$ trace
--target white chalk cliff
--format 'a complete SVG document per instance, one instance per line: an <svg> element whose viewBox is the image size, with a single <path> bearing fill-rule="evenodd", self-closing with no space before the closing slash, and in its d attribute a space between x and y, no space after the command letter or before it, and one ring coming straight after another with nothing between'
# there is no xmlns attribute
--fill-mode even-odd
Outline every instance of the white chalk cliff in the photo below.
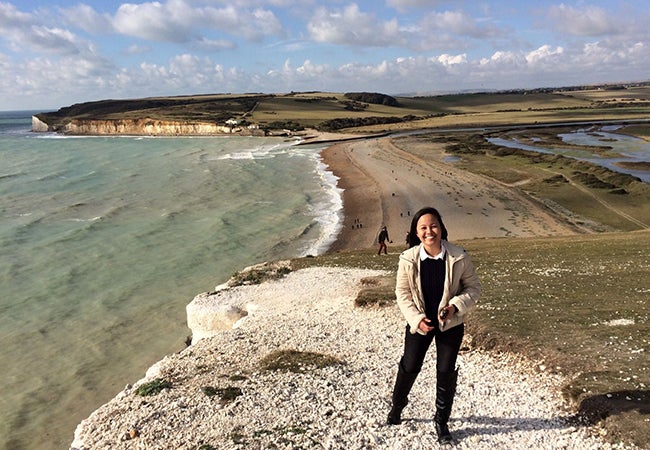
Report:
<svg viewBox="0 0 650 450"><path fill-rule="evenodd" d="M37 116L32 116L32 132L57 132L70 135L134 135L157 136L205 136L229 134L250 135L262 133L258 130L237 126L226 126L208 122L176 121L159 120L147 118L139 119L104 119L100 120L86 119L74 119L61 125L53 126L41 121Z"/></svg>

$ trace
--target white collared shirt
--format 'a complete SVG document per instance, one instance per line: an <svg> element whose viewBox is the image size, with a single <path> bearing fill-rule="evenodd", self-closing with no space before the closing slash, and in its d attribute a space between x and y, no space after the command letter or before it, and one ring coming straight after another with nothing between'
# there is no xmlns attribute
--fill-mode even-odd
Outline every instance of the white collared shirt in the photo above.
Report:
<svg viewBox="0 0 650 450"><path fill-rule="evenodd" d="M421 261L423 261L428 258L435 259L433 260L439 259L443 259L446 251L444 244L444 243L441 242L441 252L434 256L430 256L426 251L423 246L421 246L419 256Z"/></svg>

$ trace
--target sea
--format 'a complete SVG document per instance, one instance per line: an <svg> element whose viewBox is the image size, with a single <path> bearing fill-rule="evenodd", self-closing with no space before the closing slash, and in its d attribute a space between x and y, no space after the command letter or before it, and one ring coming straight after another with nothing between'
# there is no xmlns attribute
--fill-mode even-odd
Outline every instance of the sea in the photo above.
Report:
<svg viewBox="0 0 650 450"><path fill-rule="evenodd" d="M296 140L259 137L69 137L55 134L31 132L31 117L36 111L0 112L0 367L4 368L0 390L0 447L8 450L69 448L76 425L129 384L143 377L147 368L166 355L183 349L191 331L187 328L185 308L195 295L213 289L244 267L266 261L323 253L335 239L342 224L342 197L335 178L319 158L322 146L296 146Z"/></svg>
<svg viewBox="0 0 650 450"><path fill-rule="evenodd" d="M497 145L544 153L557 154L571 158L589 162L609 169L613 171L627 174L638 178L644 182L650 183L650 171L623 167L617 164L625 162L644 163L650 162L650 142L637 137L624 134L619 131L624 127L618 124L613 125L604 125L595 130L591 127L577 127L569 133L558 134L562 141L572 145L604 147L610 150L612 154L607 157L588 150L572 147L564 147L560 145L546 148L542 148L538 145L533 146L522 143L517 138L517 131L511 133L508 138L487 138L489 142Z"/></svg>

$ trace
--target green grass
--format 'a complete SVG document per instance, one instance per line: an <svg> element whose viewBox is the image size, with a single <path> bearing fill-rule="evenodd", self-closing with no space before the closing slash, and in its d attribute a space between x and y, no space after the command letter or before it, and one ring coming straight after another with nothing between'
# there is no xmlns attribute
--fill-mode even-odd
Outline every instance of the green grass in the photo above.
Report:
<svg viewBox="0 0 650 450"><path fill-rule="evenodd" d="M475 336L485 347L513 352L522 352L548 370L557 371L569 376L571 381L562 387L563 392L590 421L603 420L613 439L629 439L643 447L650 445L650 431L645 422L650 406L648 391L650 384L650 285L646 279L650 269L650 232L539 239L526 239L475 241L467 244L484 284L484 296L475 316ZM636 422L639 428L630 436L616 435L622 424L630 421Z"/></svg>
<svg viewBox="0 0 650 450"><path fill-rule="evenodd" d="M537 363L541 370L561 373L567 377L568 383L558 387L574 405L581 418L592 423L599 421L613 441L623 440L647 449L650 445L650 430L646 421L650 406L650 286L647 278L650 271L650 231L622 233L606 233L566 237L478 239L460 242L469 252L477 268L483 287L483 295L468 323L468 330L477 346L493 351L503 351L522 355ZM374 249L333 253L311 258L293 260L294 269L313 265L396 270L398 254L384 258L373 258ZM393 275L388 276L380 301L394 305Z"/></svg>
<svg viewBox="0 0 650 450"><path fill-rule="evenodd" d="M627 125L620 131L646 140L650 140L650 125Z"/></svg>
<svg viewBox="0 0 650 450"><path fill-rule="evenodd" d="M155 395L161 392L165 389L169 389L173 386L170 382L162 379L156 379L149 382L145 383L139 386L136 390L136 394L140 396L150 396Z"/></svg>

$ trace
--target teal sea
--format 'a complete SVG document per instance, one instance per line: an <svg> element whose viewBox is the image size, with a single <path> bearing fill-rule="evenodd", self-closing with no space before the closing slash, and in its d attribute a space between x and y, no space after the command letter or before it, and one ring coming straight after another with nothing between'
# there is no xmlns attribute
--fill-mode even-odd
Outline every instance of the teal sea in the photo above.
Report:
<svg viewBox="0 0 650 450"><path fill-rule="evenodd" d="M59 449L69 447L76 424L130 383L142 377L148 367L166 355L181 350L190 331L186 325L185 306L199 293L213 289L239 269L258 262L324 252L340 230L342 203L335 179L318 158L321 148L302 146L277 138L209 137L202 138L70 137L30 132L31 112L0 113L0 366L4 368L0 392L0 433L2 449Z"/></svg>

